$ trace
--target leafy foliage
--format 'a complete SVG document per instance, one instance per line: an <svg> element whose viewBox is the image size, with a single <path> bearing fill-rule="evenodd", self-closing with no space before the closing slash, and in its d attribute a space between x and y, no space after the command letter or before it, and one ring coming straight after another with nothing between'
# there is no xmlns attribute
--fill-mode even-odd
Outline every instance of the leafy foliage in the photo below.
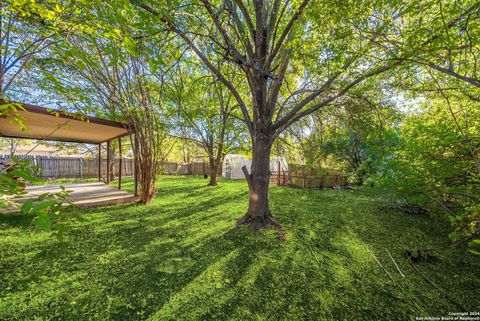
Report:
<svg viewBox="0 0 480 321"><path fill-rule="evenodd" d="M35 216L35 223L40 228L52 231L52 236L56 237L60 240L64 239L65 227L65 223L67 219L64 204L68 196L68 191L61 185L61 192L57 193L47 193L28 200L20 207L22 214L30 214ZM7 209L10 211L19 207L15 199L26 193L25 189L27 182L37 182L41 180L37 178L38 168L32 165L30 160L24 159L17 159L14 157L4 164L0 164L0 210ZM18 110L24 110L20 104L3 101L0 105L0 116L9 116L13 122L19 125L21 130L27 130L22 117L19 115Z"/></svg>
<svg viewBox="0 0 480 321"><path fill-rule="evenodd" d="M10 206L15 206L16 204L12 197L24 194L25 184L28 181L39 181L35 174L36 168L32 166L30 160L18 160L14 158L6 164L2 164L0 170L0 208L6 208Z"/></svg>
<svg viewBox="0 0 480 321"><path fill-rule="evenodd" d="M31 161L25 159L21 160L13 158L0 169L0 210L5 209L9 211L19 209L23 215L31 216L35 217L34 222L37 227L41 229L51 231L53 236L59 240L63 240L66 233L65 224L70 218L77 217L74 215L68 215L69 212L67 206L69 203L68 198L69 192L61 185L61 192L55 193L47 193L27 199L22 205L15 200L25 194L26 194L25 187L27 183L38 182L42 181L37 176L38 168L31 165Z"/></svg>
<svg viewBox="0 0 480 321"><path fill-rule="evenodd" d="M33 221L36 226L42 230L51 231L51 236L55 237L60 241L65 241L66 223L73 218L77 219L81 219L80 217L70 210L71 204L68 199L69 192L64 186L60 186L61 191L56 193L45 193L33 198L31 198L21 205L20 209L23 215L32 215L35 217Z"/></svg>
<svg viewBox="0 0 480 321"><path fill-rule="evenodd" d="M432 213L445 213L450 219L456 229L452 236L453 241L468 240L479 237L478 201L479 189L479 171L477 160L480 145L478 120L480 116L477 106L466 99L458 99L451 102L452 111L442 99L423 104L420 111L404 120L399 130L400 143L389 158L387 158L377 176L379 185L393 190L398 197L431 210ZM451 111L458 117L452 118Z"/></svg>

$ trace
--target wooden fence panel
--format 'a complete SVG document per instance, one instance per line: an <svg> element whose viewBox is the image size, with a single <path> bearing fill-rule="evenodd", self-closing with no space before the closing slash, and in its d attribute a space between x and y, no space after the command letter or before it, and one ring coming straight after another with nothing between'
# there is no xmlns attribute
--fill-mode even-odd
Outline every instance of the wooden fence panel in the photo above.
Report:
<svg viewBox="0 0 480 321"><path fill-rule="evenodd" d="M176 175L177 173L178 167L178 163L174 162L162 162L164 163L160 163L160 173L166 175Z"/></svg>
<svg viewBox="0 0 480 321"><path fill-rule="evenodd" d="M319 176L313 175L309 172L295 171L273 171L270 180L271 183L280 186L288 186L302 188L317 189L339 187L343 187L348 185L347 176L341 175L329 175Z"/></svg>
<svg viewBox="0 0 480 321"><path fill-rule="evenodd" d="M174 162L162 162L160 165L160 173L166 175L198 175L202 176L205 174L210 176L210 169L208 163L204 162L179 163ZM218 171L221 173L221 166Z"/></svg>
<svg viewBox="0 0 480 321"><path fill-rule="evenodd" d="M56 178L94 178L98 177L98 159L88 159L76 157L43 156L21 155L15 155L20 159L28 159L32 161L32 165L40 167L40 177L53 179ZM210 175L210 170L207 162L180 163L174 162L161 162L160 167L159 174L168 175ZM134 160L130 158L122 158L122 176L128 177L134 175ZM102 159L101 166L101 171L104 178L107 172L107 164L106 159ZM115 158L113 174L117 177L119 172L119 160ZM10 159L10 155L0 155L0 162ZM218 171L221 175L221 166Z"/></svg>
<svg viewBox="0 0 480 321"><path fill-rule="evenodd" d="M32 161L32 165L39 167L40 173L40 177L45 178L94 178L98 177L98 159L88 159L76 157L39 156L25 155L15 155L16 158L21 159L28 159ZM133 176L134 172L134 160L129 158L122 158L122 176ZM107 172L107 163L105 159L103 159L101 165L101 170L104 177ZM115 176L118 176L119 168L119 161L117 158L114 162L114 170ZM0 155L0 162L10 159L10 155Z"/></svg>

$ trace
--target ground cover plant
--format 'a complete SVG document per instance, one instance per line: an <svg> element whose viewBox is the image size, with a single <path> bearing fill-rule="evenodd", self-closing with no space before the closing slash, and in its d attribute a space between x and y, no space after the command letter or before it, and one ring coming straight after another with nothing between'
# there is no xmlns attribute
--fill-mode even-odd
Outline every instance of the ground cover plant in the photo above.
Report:
<svg viewBox="0 0 480 321"><path fill-rule="evenodd" d="M255 235L245 226L233 231L231 222L246 210L248 194L247 182L222 180L217 187L208 187L206 179L193 177L163 177L157 182L160 192L150 205L128 205L78 210L83 219L70 222L67 241L61 243L50 237L50 233L33 228L29 216L0 216L0 320L304 320L408 320L420 316L444 315L453 311L473 311L480 306L480 299L478 295L480 262L474 254L466 255L464 247L432 252L436 257L435 262L418 262L415 266L446 292L447 298L417 273L402 255L402 244L410 249L442 247L448 244L449 223L420 215L410 215L382 207L386 196L363 189L353 190L306 190L278 187L271 187L271 206L288 232L286 241L281 241L273 229L262 230L263 237ZM406 278L400 275L386 250L390 252ZM126 183L126 189L132 189L132 183ZM384 266L379 266L371 254Z"/></svg>

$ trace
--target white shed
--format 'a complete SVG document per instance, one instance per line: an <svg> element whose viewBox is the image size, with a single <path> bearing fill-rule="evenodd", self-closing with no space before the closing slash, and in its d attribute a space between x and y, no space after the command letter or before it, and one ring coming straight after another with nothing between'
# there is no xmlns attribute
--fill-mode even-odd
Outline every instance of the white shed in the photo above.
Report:
<svg viewBox="0 0 480 321"><path fill-rule="evenodd" d="M222 166L222 177L230 179L244 179L245 177L244 172L243 174L242 167L245 165L249 171L251 167L251 161L247 164L243 157L244 156L237 154L227 154L224 159Z"/></svg>
<svg viewBox="0 0 480 321"><path fill-rule="evenodd" d="M229 154L225 156L222 166L222 177L230 179L245 179L245 176L242 170L242 166L246 166L249 173L251 172L252 161L245 159L242 155L236 154ZM288 171L288 165L284 157L272 157L270 161L270 171L274 172L278 171L280 166L280 171Z"/></svg>

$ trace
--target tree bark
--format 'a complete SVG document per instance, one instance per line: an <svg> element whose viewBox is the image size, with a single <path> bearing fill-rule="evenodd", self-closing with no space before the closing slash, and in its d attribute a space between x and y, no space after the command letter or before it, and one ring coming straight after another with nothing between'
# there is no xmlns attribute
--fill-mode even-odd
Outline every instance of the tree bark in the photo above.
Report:
<svg viewBox="0 0 480 321"><path fill-rule="evenodd" d="M210 175L209 186L217 186L218 167L219 166L218 162L214 159L210 159L209 161L210 169Z"/></svg>
<svg viewBox="0 0 480 321"><path fill-rule="evenodd" d="M13 158L15 154L17 145L18 143L18 141L14 141L17 139L13 138L10 138L10 157ZM0 93L1 95L1 90Z"/></svg>
<svg viewBox="0 0 480 321"><path fill-rule="evenodd" d="M271 173L270 170L270 156L272 147L272 143L270 139L261 138L254 140L253 148L251 173L249 174L246 165L242 168L246 177L249 189L249 203L247 213L237 222L237 226L244 224L250 224L253 231L255 231L262 227L271 226L275 227L278 231L281 239L285 239L285 233L282 227L273 217L269 207L269 185Z"/></svg>

